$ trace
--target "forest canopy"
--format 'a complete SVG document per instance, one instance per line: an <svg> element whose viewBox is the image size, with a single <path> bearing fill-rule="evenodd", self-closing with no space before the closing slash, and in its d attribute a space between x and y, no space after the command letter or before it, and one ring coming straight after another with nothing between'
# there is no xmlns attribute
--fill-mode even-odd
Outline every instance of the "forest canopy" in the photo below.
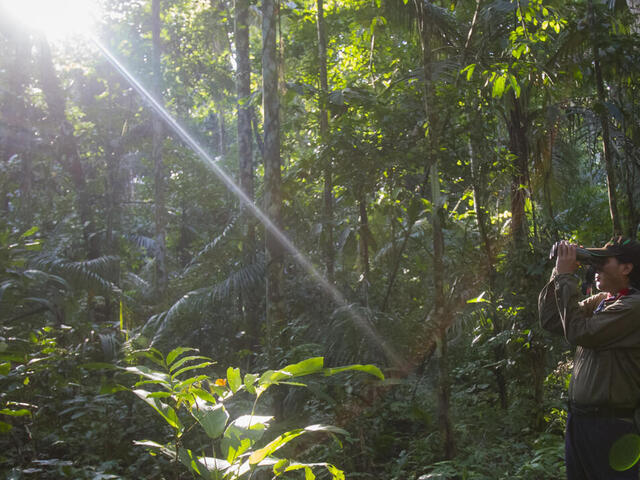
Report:
<svg viewBox="0 0 640 480"><path fill-rule="evenodd" d="M586 246L601 246L614 235L640 238L640 7L637 1L381 0L103 0L75 2L1 1L0 6L0 327L0 471L9 478L236 478L515 479L564 478L563 437L572 352L566 341L544 333L538 324L537 295L551 273L550 247L561 238Z"/></svg>

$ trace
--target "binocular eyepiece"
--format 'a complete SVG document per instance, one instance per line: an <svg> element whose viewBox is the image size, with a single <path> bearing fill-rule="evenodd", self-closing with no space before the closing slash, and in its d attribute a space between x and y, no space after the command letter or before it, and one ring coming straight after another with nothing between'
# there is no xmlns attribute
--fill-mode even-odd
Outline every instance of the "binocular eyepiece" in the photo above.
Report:
<svg viewBox="0 0 640 480"><path fill-rule="evenodd" d="M603 265L601 264L605 263L606 258L601 255L596 254L592 252L587 249L580 247L576 247L576 258L579 263L596 266ZM558 249L558 242L552 246L549 256L550 259L555 259L557 255Z"/></svg>

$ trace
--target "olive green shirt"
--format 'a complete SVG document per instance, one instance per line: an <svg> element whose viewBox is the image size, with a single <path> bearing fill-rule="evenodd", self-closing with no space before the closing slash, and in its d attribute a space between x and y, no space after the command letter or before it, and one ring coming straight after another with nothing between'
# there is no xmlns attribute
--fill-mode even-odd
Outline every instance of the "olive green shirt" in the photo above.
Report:
<svg viewBox="0 0 640 480"><path fill-rule="evenodd" d="M603 307L597 308L609 295L604 292L580 301L577 276L569 274L558 274L554 272L550 281L539 294L539 314L542 327L551 332L563 335L572 346L576 346L572 376L569 389L569 401L581 405L632 408L640 406L640 291L631 288L627 295L607 300Z"/></svg>

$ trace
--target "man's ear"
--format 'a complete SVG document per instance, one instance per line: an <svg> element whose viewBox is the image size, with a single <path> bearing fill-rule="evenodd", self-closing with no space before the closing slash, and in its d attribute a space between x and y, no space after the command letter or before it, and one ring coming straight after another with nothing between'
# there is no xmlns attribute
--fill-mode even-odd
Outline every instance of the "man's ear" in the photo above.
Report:
<svg viewBox="0 0 640 480"><path fill-rule="evenodd" d="M624 275L629 276L631 273L634 267L634 264L632 263L622 263L620 264L621 268L621 273Z"/></svg>

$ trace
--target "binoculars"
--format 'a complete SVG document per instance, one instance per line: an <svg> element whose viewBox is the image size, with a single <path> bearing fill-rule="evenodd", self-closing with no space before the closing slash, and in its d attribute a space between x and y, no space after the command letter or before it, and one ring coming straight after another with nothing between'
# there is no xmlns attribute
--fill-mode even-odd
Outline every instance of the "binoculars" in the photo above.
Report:
<svg viewBox="0 0 640 480"><path fill-rule="evenodd" d="M588 249L577 246L576 252L576 258L580 263L595 266L599 266L605 263L607 257L592 252ZM552 246L549 256L550 259L555 259L557 255L558 243L557 243Z"/></svg>

